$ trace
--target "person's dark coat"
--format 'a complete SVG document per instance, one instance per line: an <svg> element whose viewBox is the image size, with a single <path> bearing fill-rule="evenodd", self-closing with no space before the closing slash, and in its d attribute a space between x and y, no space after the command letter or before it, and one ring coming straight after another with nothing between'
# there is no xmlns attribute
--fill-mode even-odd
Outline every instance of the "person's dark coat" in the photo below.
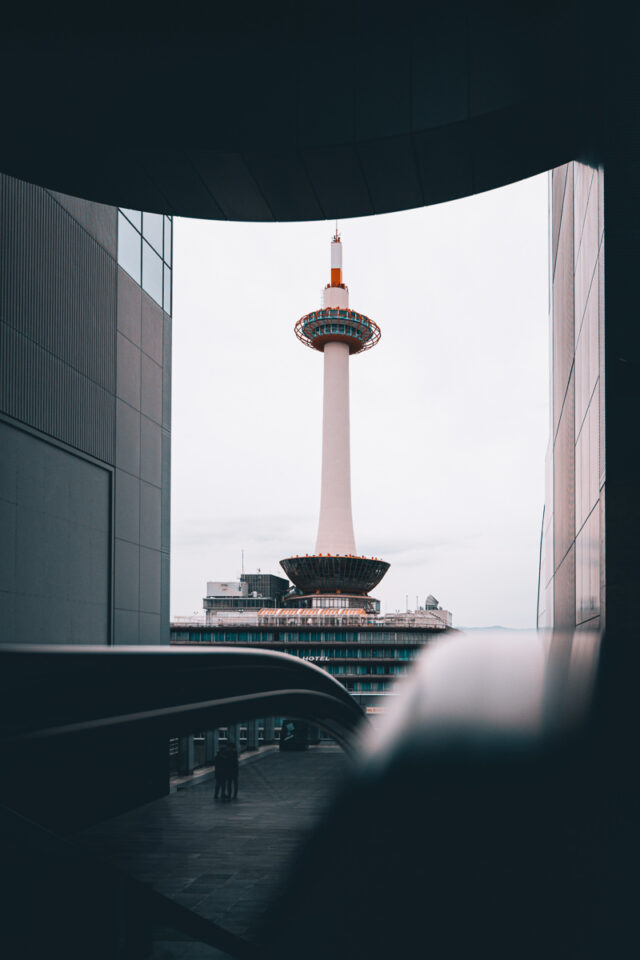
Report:
<svg viewBox="0 0 640 960"><path fill-rule="evenodd" d="M238 791L239 767L238 752L236 746L232 743L227 747L228 777L228 796L236 799Z"/></svg>
<svg viewBox="0 0 640 960"><path fill-rule="evenodd" d="M221 794L223 798L228 794L229 766L229 759L224 748L222 748L216 754L214 758L215 774L215 787L214 798L218 799Z"/></svg>

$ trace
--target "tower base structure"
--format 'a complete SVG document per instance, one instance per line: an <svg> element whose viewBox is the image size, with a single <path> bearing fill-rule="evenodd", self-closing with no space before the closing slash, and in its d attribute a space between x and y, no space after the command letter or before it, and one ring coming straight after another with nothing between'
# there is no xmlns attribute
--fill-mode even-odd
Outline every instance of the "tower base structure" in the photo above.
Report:
<svg viewBox="0 0 640 960"><path fill-rule="evenodd" d="M355 556L307 555L288 558L281 561L281 565L289 578L304 594L351 594L365 596L379 584L389 568L390 564L380 559Z"/></svg>
<svg viewBox="0 0 640 960"><path fill-rule="evenodd" d="M314 610L316 614L330 616L338 611L343 615L363 615L377 617L380 613L380 600L367 595L323 594L311 594L303 595L296 591L288 595L284 602L287 608L307 611Z"/></svg>
<svg viewBox="0 0 640 960"><path fill-rule="evenodd" d="M379 602L368 595L380 582L389 568L389 563L380 559L355 556L306 555L288 558L281 561L281 565L298 592L290 595L286 602L287 606L304 607L345 608L352 607L366 610L371 613L379 613Z"/></svg>

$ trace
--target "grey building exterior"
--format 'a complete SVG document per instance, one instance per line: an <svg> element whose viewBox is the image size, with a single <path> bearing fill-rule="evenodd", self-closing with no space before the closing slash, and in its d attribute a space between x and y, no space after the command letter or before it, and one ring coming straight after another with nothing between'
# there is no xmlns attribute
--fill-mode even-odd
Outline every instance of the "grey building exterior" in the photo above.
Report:
<svg viewBox="0 0 640 960"><path fill-rule="evenodd" d="M638 327L633 306L640 241L637 212L638 204L637 167L625 124L610 122L612 148L606 164L571 162L550 172L551 437L547 457L547 491L541 550L538 620L540 626L607 628L611 635L634 637L640 514L637 491L640 445L637 427L640 398ZM633 645L625 642L624 656L631 657Z"/></svg>
<svg viewBox="0 0 640 960"><path fill-rule="evenodd" d="M128 644L169 642L169 560L171 288L171 219L159 217L161 240L157 237L158 218L149 223L149 242L141 218L138 239L140 270L136 276L131 243L136 228L112 207L69 197L5 176L0 177L0 482L0 638L5 642ZM123 221L129 246L123 252Z"/></svg>
<svg viewBox="0 0 640 960"><path fill-rule="evenodd" d="M257 593L258 597L267 598L274 600L274 606L280 606L281 602L291 587L289 581L285 578L276 575L259 573L253 574L246 574L242 573L240 579L242 582L247 584L249 594ZM269 604L263 604L264 607Z"/></svg>
<svg viewBox="0 0 640 960"><path fill-rule="evenodd" d="M343 685L364 709L375 708L369 712L378 712L385 705L385 698L397 695L402 689L395 686L396 681L407 674L411 663L425 646L443 634L449 625L445 619L420 620L411 615L381 618L345 616L346 611L332 611L336 616L319 616L313 624L300 611L287 609L279 610L273 618L262 617L259 622L239 622L227 625L215 624L200 625L174 623L171 627L171 644L177 646L226 646L280 651L313 663L325 670Z"/></svg>
<svg viewBox="0 0 640 960"><path fill-rule="evenodd" d="M281 605L290 587L289 581L284 578L270 574L242 574L239 581L207 581L207 594L203 599L203 606L207 623L214 621L220 612L258 610L264 607L277 607Z"/></svg>
<svg viewBox="0 0 640 960"><path fill-rule="evenodd" d="M550 436L546 468L546 498L541 549L538 625L599 627L605 620L605 530L606 487L604 417L605 406L604 247L604 173L602 168L574 161L550 172Z"/></svg>

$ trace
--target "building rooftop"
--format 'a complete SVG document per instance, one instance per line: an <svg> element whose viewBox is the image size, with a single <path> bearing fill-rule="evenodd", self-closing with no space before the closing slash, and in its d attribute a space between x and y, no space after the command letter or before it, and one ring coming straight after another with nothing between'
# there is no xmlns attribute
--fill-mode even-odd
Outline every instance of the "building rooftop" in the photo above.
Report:
<svg viewBox="0 0 640 960"><path fill-rule="evenodd" d="M210 627L222 627L227 626L252 628L263 627L295 627L313 624L320 626L347 626L389 628L410 628L434 630L445 629L452 626L452 615L450 611L440 609L430 609L380 615L369 613L365 609L349 607L341 608L281 608L264 607L253 610L222 611L212 611L206 625ZM204 625L201 617L173 617L171 625L175 627Z"/></svg>

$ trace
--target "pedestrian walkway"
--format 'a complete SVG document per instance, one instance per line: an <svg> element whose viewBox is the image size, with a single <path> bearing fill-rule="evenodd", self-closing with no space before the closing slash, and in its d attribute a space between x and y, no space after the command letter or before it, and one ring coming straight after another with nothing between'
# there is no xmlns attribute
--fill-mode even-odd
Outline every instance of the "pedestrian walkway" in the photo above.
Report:
<svg viewBox="0 0 640 960"><path fill-rule="evenodd" d="M255 762L241 765L239 795L236 801L213 801L213 780L188 788L86 830L79 837L93 852L181 904L243 937L251 940L301 840L327 806L347 770L348 761L337 746L319 746L300 753L267 752ZM210 960L224 956L211 948L182 939L176 931L160 930L153 960Z"/></svg>
<svg viewBox="0 0 640 960"><path fill-rule="evenodd" d="M215 764L201 766L189 774L172 776L170 780L170 792L174 793L182 789L197 785L208 780L212 780L215 776ZM240 754L239 763L241 767L259 760L267 753L277 752L279 748L277 744L262 745L256 750Z"/></svg>

